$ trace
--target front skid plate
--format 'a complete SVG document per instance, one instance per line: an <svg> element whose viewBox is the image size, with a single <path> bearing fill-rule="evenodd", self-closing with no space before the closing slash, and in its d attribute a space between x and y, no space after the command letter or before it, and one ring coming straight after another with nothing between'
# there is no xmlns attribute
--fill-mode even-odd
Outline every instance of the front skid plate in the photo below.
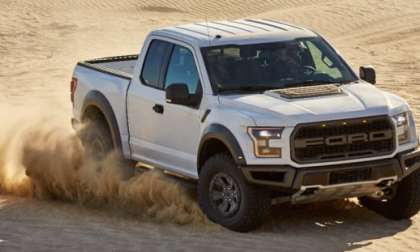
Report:
<svg viewBox="0 0 420 252"><path fill-rule="evenodd" d="M319 201L324 201L345 198L364 196L372 196L381 195L384 188L389 186L394 183L398 180L397 176L392 177L384 178L374 181L368 181L335 185L325 186L304 186L297 192L291 196L291 203L294 204L307 203Z"/></svg>

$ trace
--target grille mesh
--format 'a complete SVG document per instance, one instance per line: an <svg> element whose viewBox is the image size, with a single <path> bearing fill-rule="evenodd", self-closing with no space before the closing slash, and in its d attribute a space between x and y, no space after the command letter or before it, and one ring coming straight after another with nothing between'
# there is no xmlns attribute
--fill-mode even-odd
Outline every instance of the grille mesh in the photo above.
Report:
<svg viewBox="0 0 420 252"><path fill-rule="evenodd" d="M362 181L366 181L371 179L371 175L372 173L371 168L365 168L363 169L358 169L343 171L335 172L331 172L329 178L329 184L335 184L346 183Z"/></svg>

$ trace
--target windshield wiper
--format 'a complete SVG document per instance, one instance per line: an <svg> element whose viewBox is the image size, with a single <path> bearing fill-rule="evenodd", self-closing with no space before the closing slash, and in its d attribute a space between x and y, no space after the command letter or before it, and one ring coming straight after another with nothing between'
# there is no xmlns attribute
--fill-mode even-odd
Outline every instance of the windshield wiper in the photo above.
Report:
<svg viewBox="0 0 420 252"><path fill-rule="evenodd" d="M228 92L243 91L248 92L263 91L282 88L278 86L265 86L257 85L255 86L244 86L232 88L227 88L225 89L221 88L217 91L222 92Z"/></svg>
<svg viewBox="0 0 420 252"><path fill-rule="evenodd" d="M329 81L309 80L307 81L300 82L294 83L286 84L286 88L300 87L305 86L312 86L321 85L332 84L336 84L341 85L341 83L336 81Z"/></svg>
<svg viewBox="0 0 420 252"><path fill-rule="evenodd" d="M288 84L285 86L290 87L308 86L317 85L334 84L341 85L350 83L353 81L339 81L321 80L308 80L306 81L295 83Z"/></svg>
<svg viewBox="0 0 420 252"><path fill-rule="evenodd" d="M296 83L289 84L287 85L288 87L293 86L299 87L300 86L308 86L315 85L332 84L337 84L339 83L335 81L319 80L309 80L305 81Z"/></svg>

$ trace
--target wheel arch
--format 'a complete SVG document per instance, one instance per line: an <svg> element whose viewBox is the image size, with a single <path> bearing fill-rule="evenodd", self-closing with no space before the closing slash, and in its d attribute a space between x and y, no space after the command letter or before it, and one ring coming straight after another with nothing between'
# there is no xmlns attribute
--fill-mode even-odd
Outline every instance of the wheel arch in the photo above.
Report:
<svg viewBox="0 0 420 252"><path fill-rule="evenodd" d="M206 160L214 154L224 152L228 152L232 157L236 164L241 165L245 165L246 161L241 148L237 140L233 134L229 129L222 125L218 124L211 124L206 128L204 132L200 142L199 147L197 158L197 165L198 173L200 173L201 168Z"/></svg>
<svg viewBox="0 0 420 252"><path fill-rule="evenodd" d="M112 137L112 141L114 145L114 148L121 152L122 152L122 145L120 133L116 117L111 105L105 95L98 91L94 90L88 93L85 98L83 103L82 110L82 115L81 117L82 123L89 119L94 119L91 117L98 117L96 116L102 117L105 121L110 132Z"/></svg>

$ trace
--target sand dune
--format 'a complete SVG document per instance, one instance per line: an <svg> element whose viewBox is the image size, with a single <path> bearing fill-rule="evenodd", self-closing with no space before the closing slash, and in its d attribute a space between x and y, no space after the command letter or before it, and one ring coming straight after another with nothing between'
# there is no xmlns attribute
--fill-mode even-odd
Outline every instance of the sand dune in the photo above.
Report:
<svg viewBox="0 0 420 252"><path fill-rule="evenodd" d="M278 19L306 26L314 29L327 37L351 63L355 70L362 64L372 64L377 68L378 86L401 95L408 100L420 125L420 51L420 1L416 0L335 0L223 0L215 1L193 0L76 0L72 1L60 0L1 0L0 5L0 124L32 124L31 120L22 121L15 119L29 116L48 115L57 117L63 125L67 125L71 112L69 97L69 83L74 65L78 60L112 55L137 53L145 36L153 28L188 22L245 17L261 17ZM249 234L238 234L205 224L180 226L164 222L158 224L155 219L144 220L123 212L52 201L42 201L8 195L0 197L0 251L55 250L125 250L136 251L140 250L235 251L251 250L272 251L284 250L289 251L323 250L328 251L359 250L387 251L391 250L414 251L420 249L420 215L415 216L411 221L389 221L351 202L341 205L316 205L300 208L276 209L274 217L259 231Z"/></svg>

